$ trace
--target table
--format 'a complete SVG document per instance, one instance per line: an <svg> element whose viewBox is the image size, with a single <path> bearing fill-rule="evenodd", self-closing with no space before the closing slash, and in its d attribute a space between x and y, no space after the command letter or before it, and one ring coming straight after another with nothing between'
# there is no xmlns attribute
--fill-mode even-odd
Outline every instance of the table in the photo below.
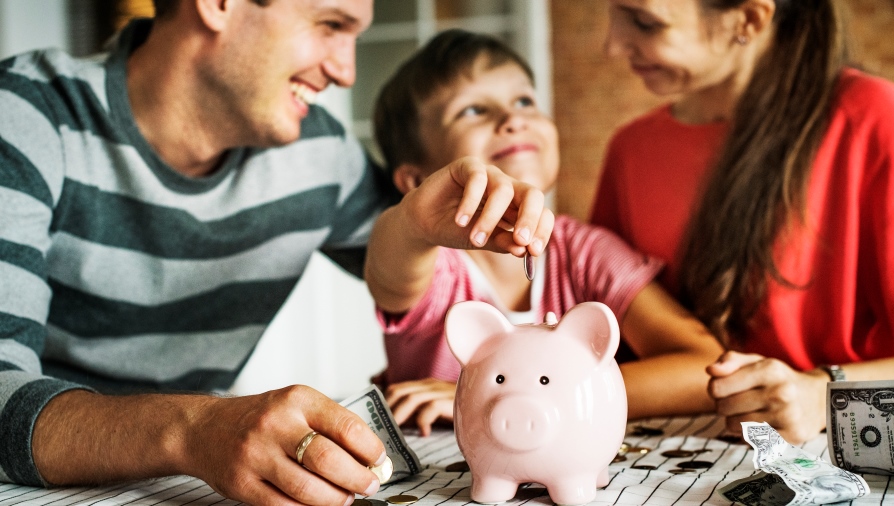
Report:
<svg viewBox="0 0 894 506"><path fill-rule="evenodd" d="M752 462L753 453L750 446L717 439L724 432L722 422L714 416L693 416L635 421L628 424L626 442L633 446L654 449L646 454L628 455L628 460L610 466L611 483L599 492L592 505L651 505L660 506L727 505L731 503L718 492L725 484L755 474ZM190 477L174 477L112 486L42 489L0 483L0 506L113 506L122 505L205 506L216 505L225 506L242 504L221 497L202 481ZM417 453L424 467L420 474L397 483L385 485L373 498L382 500L400 494L410 494L419 498L418 506L456 506L470 504L469 489L471 480L469 472L447 472L446 465L462 460L452 431L442 429L425 438L409 433L406 440ZM854 505L894 505L894 477L864 475L872 494L850 503ZM693 458L714 462L711 468L686 474L670 474L680 461L692 459L662 457L661 452L674 449L709 450ZM515 499L505 505L552 505L545 489L537 485L521 487ZM828 460L825 434L803 445L805 450ZM664 435L634 435L641 426L660 429ZM634 469L634 464L656 466L656 470Z"/></svg>

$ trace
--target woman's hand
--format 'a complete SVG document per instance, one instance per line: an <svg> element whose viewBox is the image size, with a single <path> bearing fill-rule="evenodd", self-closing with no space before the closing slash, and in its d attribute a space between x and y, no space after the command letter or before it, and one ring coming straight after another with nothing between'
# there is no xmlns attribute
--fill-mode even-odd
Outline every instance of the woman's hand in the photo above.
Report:
<svg viewBox="0 0 894 506"><path fill-rule="evenodd" d="M717 414L726 417L727 430L740 434L742 421L768 422L787 441L796 445L815 437L825 427L826 413L826 385L829 379L822 369L800 373L781 361L759 355L734 352L726 352L713 364L707 367L708 374L712 377L708 386L708 393L716 402Z"/></svg>
<svg viewBox="0 0 894 506"><path fill-rule="evenodd" d="M422 436L429 436L432 426L437 420L453 422L453 408L456 389L456 383L432 378L426 379L399 383L389 386L386 392L386 400L393 412L396 422L401 425L414 418Z"/></svg>

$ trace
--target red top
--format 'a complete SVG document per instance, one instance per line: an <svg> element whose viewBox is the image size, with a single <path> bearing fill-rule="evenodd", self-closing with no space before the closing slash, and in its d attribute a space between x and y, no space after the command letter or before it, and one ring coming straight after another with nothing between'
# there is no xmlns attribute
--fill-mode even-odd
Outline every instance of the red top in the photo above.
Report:
<svg viewBox="0 0 894 506"><path fill-rule="evenodd" d="M770 280L767 297L756 318L754 332L747 336L744 350L778 358L804 371L829 362L838 364L894 356L894 172L894 84L848 69L843 72L828 131L817 153L808 189L807 223L794 230L791 241L776 243L776 258L783 277L808 287L804 289L788 289ZM591 221L612 229L635 248L668 263L660 280L675 294L681 262L676 253L700 191L700 185L725 135L726 124L684 125L673 119L668 105L620 129L611 142Z"/></svg>

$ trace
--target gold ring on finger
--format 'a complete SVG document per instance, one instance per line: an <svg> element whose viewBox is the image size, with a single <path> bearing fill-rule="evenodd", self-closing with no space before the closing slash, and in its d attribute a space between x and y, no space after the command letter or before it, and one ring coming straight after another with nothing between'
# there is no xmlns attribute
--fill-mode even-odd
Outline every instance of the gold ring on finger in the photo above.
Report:
<svg viewBox="0 0 894 506"><path fill-rule="evenodd" d="M315 431L311 430L308 434L303 437L299 443L296 449L296 459L299 465L303 465L303 458L306 450L312 441L319 433Z"/></svg>

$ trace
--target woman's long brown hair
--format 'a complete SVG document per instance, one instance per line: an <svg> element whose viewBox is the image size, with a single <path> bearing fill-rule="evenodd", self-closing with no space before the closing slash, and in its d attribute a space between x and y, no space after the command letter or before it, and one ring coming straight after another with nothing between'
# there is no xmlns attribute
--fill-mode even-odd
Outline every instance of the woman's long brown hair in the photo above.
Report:
<svg viewBox="0 0 894 506"><path fill-rule="evenodd" d="M774 40L765 56L758 62L751 81L737 104L726 140L704 189L704 195L689 223L688 234L681 246L682 271L680 280L683 300L706 325L726 342L744 340L751 320L765 297L768 281L772 279L794 289L800 288L779 272L773 256L775 241L793 219L804 219L806 189L816 151L826 131L831 103L834 99L838 77L847 57L841 12L835 0L776 0ZM702 0L707 12L735 8L746 0Z"/></svg>

